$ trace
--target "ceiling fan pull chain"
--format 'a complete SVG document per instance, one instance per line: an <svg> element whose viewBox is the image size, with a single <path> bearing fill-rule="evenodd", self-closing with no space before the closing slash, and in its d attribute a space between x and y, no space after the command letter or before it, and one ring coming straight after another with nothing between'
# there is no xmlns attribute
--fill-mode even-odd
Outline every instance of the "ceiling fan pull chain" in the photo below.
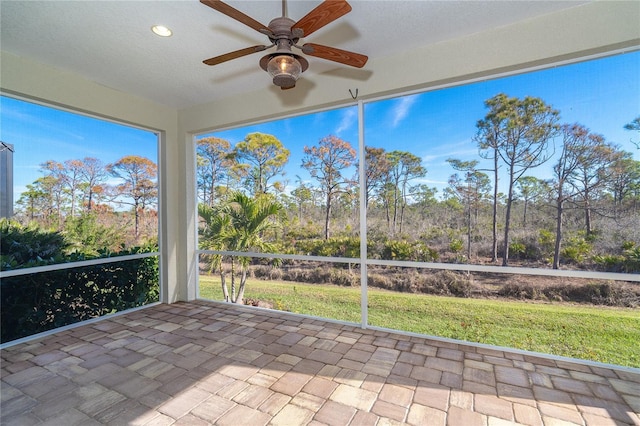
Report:
<svg viewBox="0 0 640 426"><path fill-rule="evenodd" d="M356 100L358 96L358 88L356 88L355 91L355 96L353 93L351 89L348 89L351 96L353 100Z"/></svg>

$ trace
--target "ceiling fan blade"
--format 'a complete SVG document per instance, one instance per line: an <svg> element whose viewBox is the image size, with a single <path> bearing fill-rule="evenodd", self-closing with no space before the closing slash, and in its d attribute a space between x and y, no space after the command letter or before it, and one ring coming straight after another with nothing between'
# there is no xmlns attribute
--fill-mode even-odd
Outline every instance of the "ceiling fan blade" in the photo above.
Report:
<svg viewBox="0 0 640 426"><path fill-rule="evenodd" d="M219 0L201 0L199 1L215 10L224 14L248 26L263 34L272 35L271 30L266 26L245 14L223 2Z"/></svg>
<svg viewBox="0 0 640 426"><path fill-rule="evenodd" d="M218 56L202 61L205 65L215 65L234 59L254 53L262 51L266 49L271 46L258 45L250 47L231 52Z"/></svg>
<svg viewBox="0 0 640 426"><path fill-rule="evenodd" d="M333 21L344 15L352 10L351 6L344 0L325 0L296 23L292 27L292 29L301 29L303 32L303 36L305 37Z"/></svg>
<svg viewBox="0 0 640 426"><path fill-rule="evenodd" d="M364 55L339 49L332 47L311 43L307 43L302 46L302 52L308 55L332 61L359 68L361 68L366 64L368 57Z"/></svg>

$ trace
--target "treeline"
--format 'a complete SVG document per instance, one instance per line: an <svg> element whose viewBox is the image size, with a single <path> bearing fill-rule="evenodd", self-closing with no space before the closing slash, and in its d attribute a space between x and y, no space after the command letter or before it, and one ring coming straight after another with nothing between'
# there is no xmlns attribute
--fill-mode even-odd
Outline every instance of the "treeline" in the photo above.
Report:
<svg viewBox="0 0 640 426"><path fill-rule="evenodd" d="M102 248L114 248L123 244L132 245L157 236L157 165L148 158L137 156L125 156L113 163L105 164L97 158L88 157L61 162L50 160L40 165L41 176L28 186L18 199L15 219L25 224L35 223L43 228L64 231L72 234L83 234L86 239L93 240L98 239L105 244ZM93 241L91 246L95 246L97 241Z"/></svg>
<svg viewBox="0 0 640 426"><path fill-rule="evenodd" d="M453 167L448 186L442 193L422 183L428 172L417 155L401 150L388 151L380 147L366 147L364 152L366 201L370 255L391 259L436 259L460 262L499 261L506 266L512 260L549 264L558 269L561 263L576 263L588 268L609 264L612 269L624 269L617 261L640 255L640 217L638 209L640 200L640 164L631 154L580 123L562 123L560 113L541 99L533 97L518 98L499 94L484 102L488 113L476 123L477 133L472 137L478 148L478 157L474 159L451 158L446 161ZM257 198L267 197L281 204L286 215L279 218L280 232L272 234L272 241L281 244L280 251L307 253L302 247L320 247L316 252L342 255L332 250L338 241L359 236L357 153L350 143L332 135L322 138L315 146L305 147L300 167L309 171L311 182L298 178L293 185L283 178L291 152L273 135L253 133L234 146L225 140L213 137L200 139L197 143L198 200L210 209L225 205L230 194L241 192ZM536 169L543 164L551 165L551 175L544 178L535 177ZM639 117L623 127L633 132L640 131Z"/></svg>
<svg viewBox="0 0 640 426"><path fill-rule="evenodd" d="M560 113L538 97L517 98L499 94L485 101L486 115L477 121L473 140L478 150L477 158L448 158L452 172L446 189L441 192L423 183L429 172L415 153L402 150L388 151L381 147L366 147L360 161L364 161L364 188L359 188L358 158L351 143L329 134L312 146L304 146L299 167L307 172L311 179L285 180L285 173L291 153L274 135L251 133L234 146L224 139L209 137L197 140L197 174L198 202L219 212L239 192L255 199L265 197L283 207L269 221L277 225L262 237L280 252L341 254L354 251L340 241L356 241L359 237L359 191L364 191L368 224L369 256L389 259L430 260L461 262L499 262L506 266L512 261L549 264L558 269L562 263L574 263L592 269L598 262L615 265L617 259L640 245L640 161L599 134L578 123L562 123ZM105 244L105 248L136 245L157 237L157 165L145 157L127 156L110 165L93 158L46 162L41 165L42 176L26 187L17 203L17 218L22 224L35 223L44 228L64 231L84 246ZM633 140L639 139L640 116L624 126ZM535 173L542 164L550 165L551 175L542 177ZM405 146L417 145L417 141L406 141Z"/></svg>

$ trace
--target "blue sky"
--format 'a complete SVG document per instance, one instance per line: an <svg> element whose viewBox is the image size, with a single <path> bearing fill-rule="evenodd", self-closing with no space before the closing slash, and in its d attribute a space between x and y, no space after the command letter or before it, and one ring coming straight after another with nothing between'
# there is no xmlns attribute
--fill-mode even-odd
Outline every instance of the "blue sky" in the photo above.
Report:
<svg viewBox="0 0 640 426"><path fill-rule="evenodd" d="M372 105L367 118L377 124L372 126L367 121L368 134L367 143L378 146L400 140L422 159L428 170L427 181L440 186L453 171L446 162L447 158L458 158L464 160L479 159L476 145L471 141L476 132L476 122L487 114L484 101L501 92L513 97L536 96L560 111L560 123L581 123L594 132L604 135L607 141L620 145L622 149L634 153L637 160L639 152L630 141L631 137L639 138L622 127L640 114L640 53L620 55L604 59L565 66L453 88L444 89L410 97L391 100ZM554 161L549 161L544 166L531 170L530 174L540 178L546 178Z"/></svg>
<svg viewBox="0 0 640 426"><path fill-rule="evenodd" d="M14 145L13 165L14 169L14 202L18 200L21 192L26 189L26 185L32 183L41 176L40 165L49 160L61 162L88 157L99 158L105 165L117 161L125 155L136 155L145 157L157 163L157 149L158 137L152 132L143 130L69 112L55 109L2 96L0 100L0 141Z"/></svg>
<svg viewBox="0 0 640 426"><path fill-rule="evenodd" d="M388 151L397 150L409 151L421 158L428 172L422 183L438 188L439 194L446 185L449 176L455 172L446 161L449 157L464 160L479 159L477 145L472 140L476 133L476 123L487 114L484 101L499 93L515 97L536 96L560 111L560 123L579 123L589 128L592 132L604 135L607 141L617 144L626 151L633 153L636 160L640 160L640 152L630 141L631 137L637 141L640 136L624 129L624 125L640 115L640 51L523 74L365 104L365 142L368 146L381 147ZM337 135L357 148L357 107L349 107L341 109L207 134L226 139L234 145L251 132L272 133L292 151L285 178L292 187L299 176L306 181L309 175L300 167L303 147L316 144L321 138L330 134ZM553 160L527 174L543 179L549 178Z"/></svg>
<svg viewBox="0 0 640 426"><path fill-rule="evenodd" d="M411 152L421 158L428 172L422 183L437 187L440 194L453 170L446 161L449 157L464 160L478 159L477 148L472 139L476 132L476 122L486 116L484 101L501 92L511 96L537 96L560 111L562 123L578 122L632 153L640 161L640 151L629 140L640 140L640 135L624 130L623 126L640 115L640 51L616 56L539 71L365 104L365 141L367 145ZM48 160L62 161L90 156L101 159L105 164L116 161L124 155L141 155L156 161L157 138L154 133L20 101L0 96L0 140L14 145L14 197L16 201L26 185L38 178L40 165ZM234 144L253 131L274 134L291 152L285 175L289 188L295 187L298 175L303 181L310 181L308 174L300 167L304 146L315 145L324 136L335 135L349 142L357 149L357 107L353 106L207 134L223 138ZM540 178L547 178L552 162L529 173Z"/></svg>

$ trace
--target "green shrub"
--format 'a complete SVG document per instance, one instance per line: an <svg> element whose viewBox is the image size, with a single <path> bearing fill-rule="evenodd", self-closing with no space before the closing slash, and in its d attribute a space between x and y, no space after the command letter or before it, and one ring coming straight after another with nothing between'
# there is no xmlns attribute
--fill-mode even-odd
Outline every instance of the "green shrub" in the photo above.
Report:
<svg viewBox="0 0 640 426"><path fill-rule="evenodd" d="M426 262L431 262L439 260L439 254L437 250L432 248L421 242L417 242L415 246L417 252L417 256L416 260Z"/></svg>
<svg viewBox="0 0 640 426"><path fill-rule="evenodd" d="M6 342L84 320L158 301L159 295L158 258L153 257L58 270L3 278L0 295L1 341ZM0 253L3 270L73 262L98 257L103 258L157 251L157 245L153 245L114 252L104 248L92 250L93 257L81 252L66 253L71 245L64 235L58 232L44 231L33 225L23 226L16 222L1 219L0 224Z"/></svg>
<svg viewBox="0 0 640 426"><path fill-rule="evenodd" d="M464 242L460 239L452 239L449 245L449 250L453 253L458 253L462 251L464 247Z"/></svg>
<svg viewBox="0 0 640 426"><path fill-rule="evenodd" d="M360 256L360 240L356 237L334 237L326 240L322 239L315 239L295 241L295 250L299 253L316 256L345 257L356 258Z"/></svg>
<svg viewBox="0 0 640 426"><path fill-rule="evenodd" d="M635 242L631 241L624 241L621 246L623 250L630 250L635 248L636 246Z"/></svg>
<svg viewBox="0 0 640 426"><path fill-rule="evenodd" d="M598 269L611 272L621 272L623 268L625 257L621 255L594 255L592 259L596 265L597 265Z"/></svg>
<svg viewBox="0 0 640 426"><path fill-rule="evenodd" d="M640 272L640 246L635 246L635 244L626 242L622 246L622 254L618 255L595 255L592 259L599 269L606 271L613 272L636 273Z"/></svg>
<svg viewBox="0 0 640 426"><path fill-rule="evenodd" d="M538 235L538 241L542 255L547 257L552 255L555 249L555 244L556 234L550 230L540 229Z"/></svg>
<svg viewBox="0 0 640 426"><path fill-rule="evenodd" d="M518 258L522 258L525 253L526 253L527 249L526 245L522 242L518 241L515 241L510 243L509 247L509 251L510 255Z"/></svg>
<svg viewBox="0 0 640 426"><path fill-rule="evenodd" d="M437 250L431 248L421 241L411 242L404 240L388 240L383 243L381 253L383 259L390 260L395 260L418 261L429 262L437 260L439 256Z"/></svg>
<svg viewBox="0 0 640 426"><path fill-rule="evenodd" d="M623 253L624 258L623 272L632 273L636 273L640 272L640 246L635 246L637 247L632 247L624 250Z"/></svg>
<svg viewBox="0 0 640 426"><path fill-rule="evenodd" d="M574 236L566 239L561 250L560 255L564 262L569 263L580 264L585 261L592 250L592 245L584 238L580 236Z"/></svg>
<svg viewBox="0 0 640 426"><path fill-rule="evenodd" d="M124 245L125 239L126 231L113 226L107 226L100 224L94 214L86 214L81 216L67 219L64 232L65 239L69 242L69 249L88 256L96 256L105 249L115 250Z"/></svg>
<svg viewBox="0 0 640 426"><path fill-rule="evenodd" d="M413 260L414 256L414 251L412 246L409 242L405 241L394 240L390 240L385 242L383 250L383 258L390 260Z"/></svg>
<svg viewBox="0 0 640 426"><path fill-rule="evenodd" d="M2 270L30 267L63 262L65 253L70 246L61 233L54 231L41 230L37 224L24 226L16 221L0 218L0 266Z"/></svg>
<svg viewBox="0 0 640 426"><path fill-rule="evenodd" d="M158 258L152 257L31 274L2 279L2 290L0 294L1 318L1 342L6 342L84 320L159 301L159 287ZM135 254L152 251L148 248L134 248L116 254L120 255Z"/></svg>

